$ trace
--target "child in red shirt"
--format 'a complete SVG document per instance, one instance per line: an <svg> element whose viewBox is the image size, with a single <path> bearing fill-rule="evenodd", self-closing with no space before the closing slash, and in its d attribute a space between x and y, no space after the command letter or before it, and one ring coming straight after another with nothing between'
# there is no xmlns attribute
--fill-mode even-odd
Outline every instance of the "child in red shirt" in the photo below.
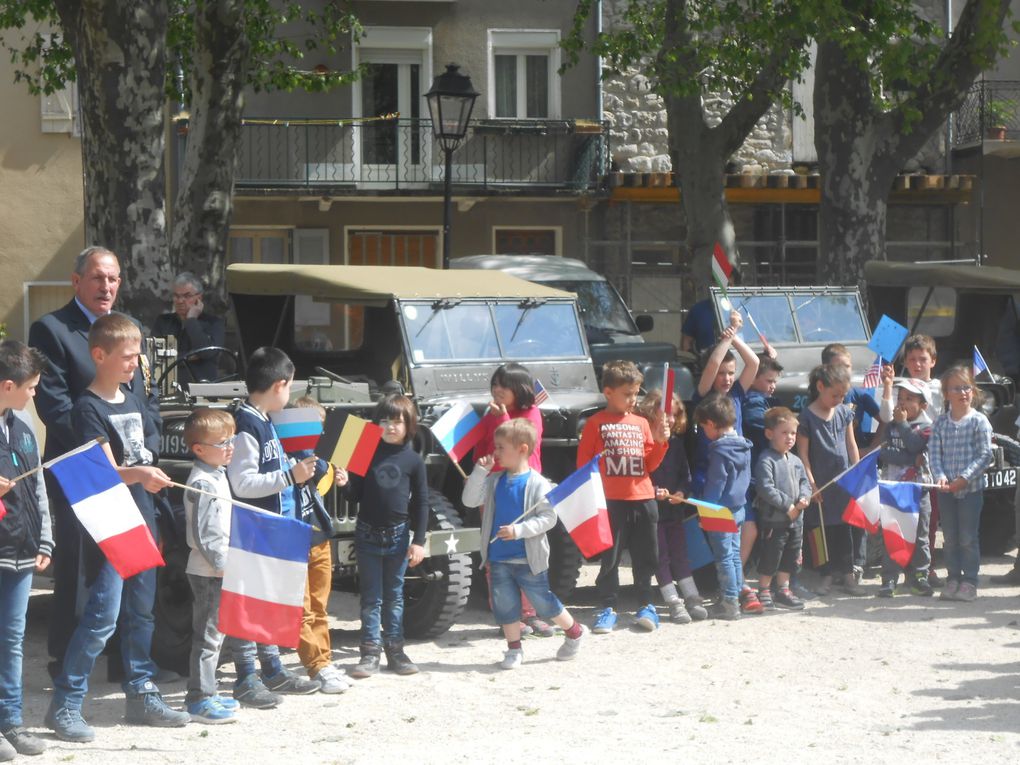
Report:
<svg viewBox="0 0 1020 765"><path fill-rule="evenodd" d="M619 588L618 570L623 549L627 546L631 555L635 585L642 605L636 613L636 627L646 631L654 631L660 623L653 604L652 577L658 567L657 506L650 473L658 467L667 451L669 434L664 418L653 435L648 420L632 413L644 377L631 361L615 361L605 364L602 374L603 393L607 400L607 407L587 420L581 435L577 456L579 468L601 452L600 469L613 538L613 546L602 554L596 590L603 607L596 615L592 631L598 635L611 632L617 621L616 604Z"/></svg>

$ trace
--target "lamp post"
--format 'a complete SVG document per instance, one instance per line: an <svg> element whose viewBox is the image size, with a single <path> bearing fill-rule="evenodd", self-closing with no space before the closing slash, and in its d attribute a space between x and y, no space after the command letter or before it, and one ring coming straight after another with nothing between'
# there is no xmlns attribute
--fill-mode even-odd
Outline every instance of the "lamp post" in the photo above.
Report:
<svg viewBox="0 0 1020 765"><path fill-rule="evenodd" d="M452 197L451 186L452 155L464 137L475 101L479 95L474 89L469 77L459 72L459 67L454 64L448 64L445 71L434 79L430 90L425 94L430 114L434 134L443 149L445 161L444 188L443 250L442 263L444 269L449 267L451 244L450 233Z"/></svg>

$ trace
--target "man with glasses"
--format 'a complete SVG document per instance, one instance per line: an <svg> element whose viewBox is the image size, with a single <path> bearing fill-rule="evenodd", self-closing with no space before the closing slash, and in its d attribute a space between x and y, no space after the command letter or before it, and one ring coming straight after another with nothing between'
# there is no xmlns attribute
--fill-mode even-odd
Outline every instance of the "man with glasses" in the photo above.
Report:
<svg viewBox="0 0 1020 765"><path fill-rule="evenodd" d="M219 375L215 353L205 353L189 357L190 352L213 346L222 347L224 343L224 320L204 312L203 295L204 286L197 276L184 271L175 278L172 291L173 311L158 316L151 331L154 337L176 337L178 356L187 360L178 367L178 381L183 382L215 380Z"/></svg>
<svg viewBox="0 0 1020 765"><path fill-rule="evenodd" d="M121 282L118 257L106 247L93 246L85 249L76 257L71 276L74 296L68 304L34 322L29 330L29 345L38 349L47 357L50 366L42 373L35 400L36 412L46 427L46 439L43 459L48 460L81 445L71 426L71 412L73 405L95 377L95 366L90 353L87 340L90 327L97 318L112 312ZM46 481L54 523L54 598L49 622L48 651L55 661L50 670L59 670L68 642L76 624L80 534L71 509L58 485L46 470ZM147 390L143 364L139 365L130 387L140 401L147 403L147 416L151 418L157 433L161 427L157 400Z"/></svg>

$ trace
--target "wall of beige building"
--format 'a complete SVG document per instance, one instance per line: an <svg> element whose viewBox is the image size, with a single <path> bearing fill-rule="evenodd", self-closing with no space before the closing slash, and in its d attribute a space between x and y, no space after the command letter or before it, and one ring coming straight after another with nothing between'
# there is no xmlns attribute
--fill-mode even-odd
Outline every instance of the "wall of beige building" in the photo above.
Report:
<svg viewBox="0 0 1020 765"><path fill-rule="evenodd" d="M69 280L73 258L84 246L82 169L80 140L69 133L42 133L40 98L29 94L24 84L14 82L13 69L7 56L0 56L0 100L4 105L4 116L0 123L0 322L6 324L8 337L25 340L28 328L25 324L25 283ZM31 314L41 314L66 301L69 288L41 288L32 289Z"/></svg>

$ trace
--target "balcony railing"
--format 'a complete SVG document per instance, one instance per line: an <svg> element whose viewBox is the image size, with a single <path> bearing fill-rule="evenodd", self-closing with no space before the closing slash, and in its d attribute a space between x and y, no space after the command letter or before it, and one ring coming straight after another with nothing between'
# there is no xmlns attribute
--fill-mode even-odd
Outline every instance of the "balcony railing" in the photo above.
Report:
<svg viewBox="0 0 1020 765"><path fill-rule="evenodd" d="M443 152L433 136L431 121L403 119L356 122L298 119L290 120L247 118L242 131L242 145L236 185L241 188L305 188L317 190L428 190L444 183ZM580 191L596 188L609 168L608 126L602 123L555 120L472 121L464 140L453 155L452 183L481 190Z"/></svg>
<svg viewBox="0 0 1020 765"><path fill-rule="evenodd" d="M970 89L963 104L953 115L953 148L975 145L988 140L1020 140L1020 81L982 81L974 84Z"/></svg>

